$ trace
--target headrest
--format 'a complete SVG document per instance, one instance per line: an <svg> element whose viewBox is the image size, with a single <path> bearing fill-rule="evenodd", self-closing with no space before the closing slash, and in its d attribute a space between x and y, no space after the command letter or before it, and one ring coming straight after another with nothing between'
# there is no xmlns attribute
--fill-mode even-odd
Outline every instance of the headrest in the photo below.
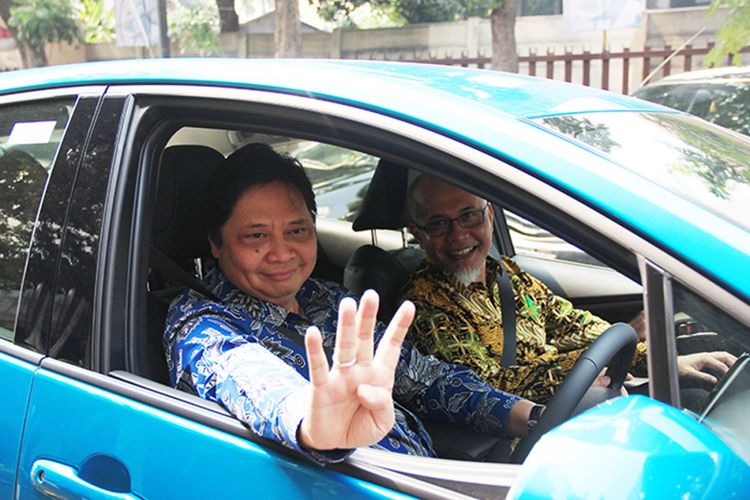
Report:
<svg viewBox="0 0 750 500"><path fill-rule="evenodd" d="M344 286L356 295L361 295L366 289L373 289L377 291L380 297L380 305L378 311L378 319L385 322L389 322L400 303L401 289L416 266L415 262L419 262L419 258L408 258L408 268L398 256L373 245L363 245L355 250L345 267L343 282ZM403 249L418 254L420 258L423 254L420 249L409 248Z"/></svg>
<svg viewBox="0 0 750 500"><path fill-rule="evenodd" d="M407 205L408 169L400 165L381 159L376 169L362 203L352 226L355 231L375 229L400 229L408 225L410 221Z"/></svg>
<svg viewBox="0 0 750 500"><path fill-rule="evenodd" d="M203 190L224 156L217 151L205 146L186 145L169 147L163 152L159 173L159 179L153 230L153 242L161 251L173 260L177 261L210 255L210 249L207 238L201 222L203 218L201 213Z"/></svg>

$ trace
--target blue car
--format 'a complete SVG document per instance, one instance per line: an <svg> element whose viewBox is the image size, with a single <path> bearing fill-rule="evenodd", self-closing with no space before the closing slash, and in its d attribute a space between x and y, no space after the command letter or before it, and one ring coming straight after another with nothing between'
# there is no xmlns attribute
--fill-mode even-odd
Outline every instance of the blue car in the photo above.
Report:
<svg viewBox="0 0 750 500"><path fill-rule="evenodd" d="M741 498L750 490L750 298L750 141L687 114L628 97L542 79L472 69L376 62L188 59L107 62L0 74L0 377L4 393L0 422L0 498L189 498L324 497L525 498L552 497ZM251 142L263 142L299 158L312 180L318 201L319 260L313 275L340 282L354 290L379 286L386 315L398 299L398 285L423 255L402 227L403 191L411 172L430 172L488 199L496 209L493 255L507 255L557 293L611 322L625 322L645 310L649 351L648 394L614 398L570 418L590 380L571 375L551 404L566 408L543 416L531 437L519 443L510 463L496 462L497 438L468 430L435 428L433 436L440 458L414 457L361 448L343 463L324 467L253 433L219 405L171 387L161 340L169 300L201 277L211 255L197 220L197 200L214 167L230 153ZM731 351L739 360L713 387L689 387L679 378L676 356L708 350ZM391 272L360 256L363 248L373 248L398 264ZM592 363L613 364L624 351L617 347L592 354ZM379 285L367 281L372 273L387 275Z"/></svg>

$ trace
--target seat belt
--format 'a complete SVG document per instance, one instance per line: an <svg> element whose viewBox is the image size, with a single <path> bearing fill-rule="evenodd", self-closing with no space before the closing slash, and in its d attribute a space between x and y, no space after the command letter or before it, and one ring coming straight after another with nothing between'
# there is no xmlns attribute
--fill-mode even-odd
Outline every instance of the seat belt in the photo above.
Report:
<svg viewBox="0 0 750 500"><path fill-rule="evenodd" d="M182 284L212 300L221 303L222 301L200 281L169 258L155 246L151 244L150 255L150 263L153 268L164 274L167 278L176 283Z"/></svg>
<svg viewBox="0 0 750 500"><path fill-rule="evenodd" d="M497 277L500 293L502 320L502 326L504 335L503 346L503 351L501 359L501 363L504 368L515 364L517 355L516 332L516 320L514 296L508 271L501 265Z"/></svg>
<svg viewBox="0 0 750 500"><path fill-rule="evenodd" d="M296 344L302 347L304 353L306 354L306 348L304 344L304 339L295 331L287 327L279 325L281 326L276 327L276 331L282 336ZM331 364L333 361L333 350L328 346L322 345L324 353Z"/></svg>

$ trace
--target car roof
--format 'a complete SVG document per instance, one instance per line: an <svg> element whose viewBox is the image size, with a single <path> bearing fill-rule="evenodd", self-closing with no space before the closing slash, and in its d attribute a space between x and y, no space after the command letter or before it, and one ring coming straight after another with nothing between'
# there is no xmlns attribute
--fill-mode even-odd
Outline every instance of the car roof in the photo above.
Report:
<svg viewBox="0 0 750 500"><path fill-rule="evenodd" d="M419 89L427 100L430 94L440 94L440 98L453 100L468 99L517 117L534 117L558 113L558 108L569 100L586 97L591 109L581 108L580 112L605 109L655 109L653 105L614 94L527 76L473 69L425 64L410 64L376 61L332 60L229 59L215 58L173 58L99 62L58 66L10 72L0 74L0 93L78 85L145 83L215 85L285 91L379 106L376 101L386 93L391 99L399 97L390 93L399 88Z"/></svg>
<svg viewBox="0 0 750 500"><path fill-rule="evenodd" d="M529 120L535 118L582 113L615 112L683 113L629 97L589 88L539 78L483 70L435 65L364 61L314 60L202 59L177 58L166 60L117 61L53 67L0 74L0 94L16 91L86 85L128 84L172 84L213 85L288 93L352 105L415 123L497 155L524 170L544 179L630 227L669 252L678 254L685 260L750 301L750 273L747 256L750 252L750 232L743 228L645 179L571 139L562 137Z"/></svg>

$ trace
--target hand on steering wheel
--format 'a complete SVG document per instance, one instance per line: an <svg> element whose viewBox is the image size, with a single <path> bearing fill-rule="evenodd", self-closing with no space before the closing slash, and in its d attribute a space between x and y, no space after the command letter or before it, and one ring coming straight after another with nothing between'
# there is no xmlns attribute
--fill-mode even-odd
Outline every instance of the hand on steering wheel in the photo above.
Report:
<svg viewBox="0 0 750 500"><path fill-rule="evenodd" d="M511 456L511 463L522 463L540 437L548 431L568 419L589 388L607 366L606 376L610 378L609 390L615 390L619 392L628 375L638 338L633 328L626 324L618 323L613 325L599 336L579 359L563 383L556 391L535 427L519 442Z"/></svg>

